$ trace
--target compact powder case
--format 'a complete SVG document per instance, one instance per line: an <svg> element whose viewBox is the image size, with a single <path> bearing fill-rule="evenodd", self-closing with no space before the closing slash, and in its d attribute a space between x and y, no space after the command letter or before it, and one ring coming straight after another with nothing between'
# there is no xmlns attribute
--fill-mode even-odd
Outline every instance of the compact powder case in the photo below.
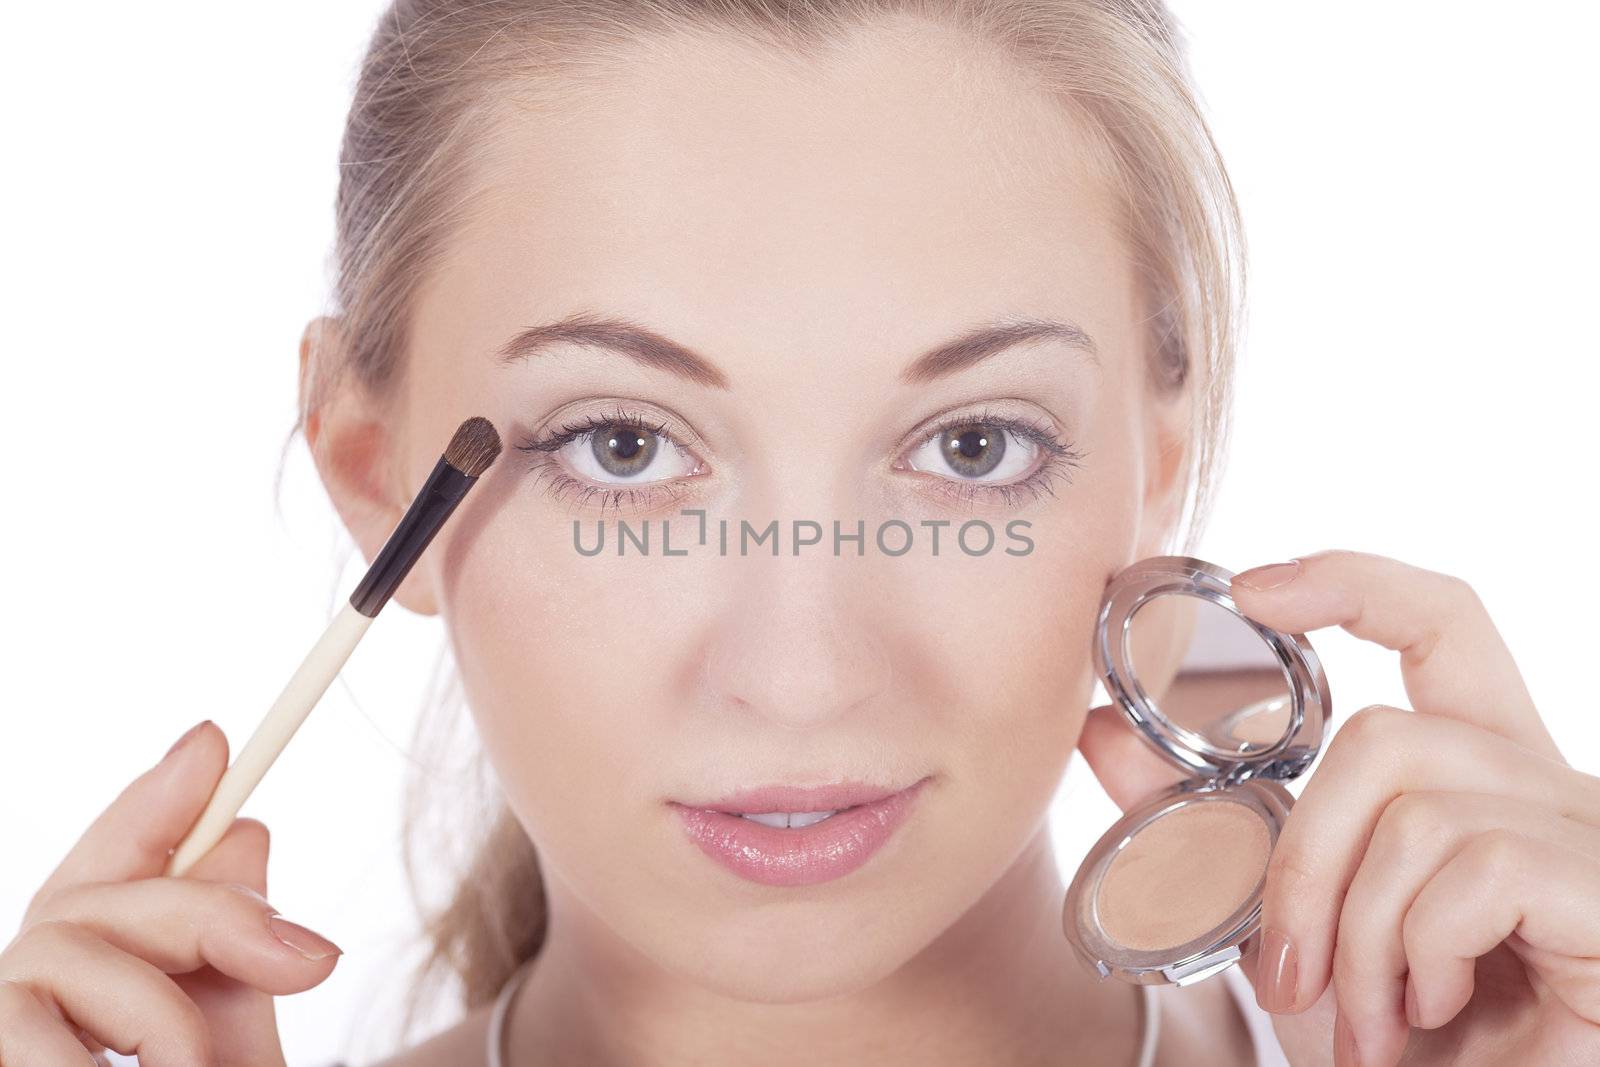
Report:
<svg viewBox="0 0 1600 1067"><path fill-rule="evenodd" d="M1188 777L1133 807L1088 851L1066 894L1063 929L1078 955L1100 975L1138 984L1188 984L1216 974L1238 960L1259 928L1261 895L1267 862L1294 799L1281 783L1302 774L1321 748L1330 711L1328 686L1318 659L1304 635L1277 632L1239 614L1231 595L1231 572L1184 555L1139 560L1116 575L1105 591L1095 631L1093 659L1107 693L1144 740Z"/></svg>

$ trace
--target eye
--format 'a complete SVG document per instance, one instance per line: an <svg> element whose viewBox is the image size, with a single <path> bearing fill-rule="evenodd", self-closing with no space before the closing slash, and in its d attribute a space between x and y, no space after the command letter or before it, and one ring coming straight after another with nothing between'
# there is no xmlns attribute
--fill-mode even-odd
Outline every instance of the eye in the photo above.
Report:
<svg viewBox="0 0 1600 1067"><path fill-rule="evenodd" d="M1020 434L1004 424L968 420L948 424L929 437L910 454L907 463L912 469L967 481L1006 482L1028 471L1037 463L1041 450L1039 443Z"/></svg>
<svg viewBox="0 0 1600 1067"><path fill-rule="evenodd" d="M1087 455L1067 440L1052 422L1031 416L984 409L946 417L914 438L915 446L892 464L895 470L912 470L929 475L926 486L964 504L987 500L1012 505L1055 494L1054 483L1071 484L1071 474Z"/></svg>
<svg viewBox="0 0 1600 1067"><path fill-rule="evenodd" d="M587 415L517 444L517 448L536 457L531 469L538 472L554 498L601 507L648 506L680 492L690 477L706 473L706 464L667 433L666 424L652 422L642 415L619 408L612 413Z"/></svg>
<svg viewBox="0 0 1600 1067"><path fill-rule="evenodd" d="M639 483L687 476L695 471L698 461L668 437L654 429L635 422L621 421L601 424L578 434L556 451L576 473L599 484Z"/></svg>

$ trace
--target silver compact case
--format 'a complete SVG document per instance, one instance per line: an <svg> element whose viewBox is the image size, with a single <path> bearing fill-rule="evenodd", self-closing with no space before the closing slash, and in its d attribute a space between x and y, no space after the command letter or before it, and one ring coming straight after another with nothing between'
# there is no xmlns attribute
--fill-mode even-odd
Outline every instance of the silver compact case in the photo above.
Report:
<svg viewBox="0 0 1600 1067"><path fill-rule="evenodd" d="M1183 780L1130 808L1089 850L1068 888L1063 911L1063 930L1079 956L1100 975L1138 984L1189 984L1220 972L1241 958L1258 929L1266 866L1294 799L1281 783L1298 776L1316 759L1330 713L1328 686L1319 660L1303 634L1284 634L1242 616L1231 595L1231 572L1189 556L1161 556L1140 560L1118 573L1105 589L1094 634L1093 659L1108 695L1145 742L1186 775Z"/></svg>

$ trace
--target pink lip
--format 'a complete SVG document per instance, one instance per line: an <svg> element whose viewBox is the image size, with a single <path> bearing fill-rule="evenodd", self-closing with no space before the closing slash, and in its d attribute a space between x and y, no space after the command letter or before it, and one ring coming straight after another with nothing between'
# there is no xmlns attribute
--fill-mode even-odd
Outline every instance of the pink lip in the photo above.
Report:
<svg viewBox="0 0 1600 1067"><path fill-rule="evenodd" d="M702 808L672 802L689 837L706 854L747 880L767 885L792 887L821 883L843 876L865 864L904 820L927 777L908 787L886 795L882 788L855 783L810 789L775 786L741 792ZM785 811L818 811L850 808L808 827L781 829L756 823L729 811L757 814Z"/></svg>
<svg viewBox="0 0 1600 1067"><path fill-rule="evenodd" d="M710 802L686 805L693 807L736 814L757 814L784 812L837 810L874 802L893 795L894 789L862 782L847 782L817 787L774 785L746 789Z"/></svg>

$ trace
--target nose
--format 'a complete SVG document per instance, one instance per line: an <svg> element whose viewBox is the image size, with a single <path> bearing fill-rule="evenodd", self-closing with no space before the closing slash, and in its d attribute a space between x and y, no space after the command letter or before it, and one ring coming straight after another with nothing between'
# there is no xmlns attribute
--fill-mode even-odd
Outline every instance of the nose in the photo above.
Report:
<svg viewBox="0 0 1600 1067"><path fill-rule="evenodd" d="M721 706L740 709L793 730L813 729L862 707L889 687L892 667L885 643L867 613L873 586L861 560L844 560L825 553L810 556L802 554L738 560L739 572L725 588L731 591L703 659L703 681L712 700Z"/></svg>

